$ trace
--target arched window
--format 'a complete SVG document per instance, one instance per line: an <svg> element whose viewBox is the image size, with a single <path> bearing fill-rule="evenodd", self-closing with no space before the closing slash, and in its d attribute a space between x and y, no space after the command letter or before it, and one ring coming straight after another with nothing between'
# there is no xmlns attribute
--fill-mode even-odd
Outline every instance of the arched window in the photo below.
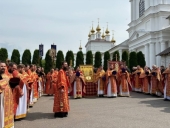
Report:
<svg viewBox="0 0 170 128"><path fill-rule="evenodd" d="M145 10L145 0L140 0L139 5L139 17L140 17L144 14Z"/></svg>

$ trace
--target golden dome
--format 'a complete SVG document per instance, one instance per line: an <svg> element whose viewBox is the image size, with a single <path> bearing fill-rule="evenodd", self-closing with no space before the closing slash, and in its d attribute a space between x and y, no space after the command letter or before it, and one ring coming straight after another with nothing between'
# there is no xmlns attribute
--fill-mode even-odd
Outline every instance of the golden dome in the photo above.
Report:
<svg viewBox="0 0 170 128"><path fill-rule="evenodd" d="M101 28L100 29L99 23L96 29L97 32L100 32Z"/></svg>
<svg viewBox="0 0 170 128"><path fill-rule="evenodd" d="M105 37L104 32L102 35L102 39L106 38Z"/></svg>
<svg viewBox="0 0 170 128"><path fill-rule="evenodd" d="M116 40L115 41L113 36L111 41L113 44L117 41Z"/></svg>
<svg viewBox="0 0 170 128"><path fill-rule="evenodd" d="M88 37L91 37L91 32L89 32Z"/></svg>
<svg viewBox="0 0 170 128"><path fill-rule="evenodd" d="M95 32L95 31L92 26L91 33L94 34Z"/></svg>
<svg viewBox="0 0 170 128"><path fill-rule="evenodd" d="M107 35L110 33L108 29L108 27L105 32Z"/></svg>
<svg viewBox="0 0 170 128"><path fill-rule="evenodd" d="M80 44L79 50L82 50L82 48Z"/></svg>
<svg viewBox="0 0 170 128"><path fill-rule="evenodd" d="M102 37L103 40L105 37L104 30L104 26L103 29L103 33L101 37Z"/></svg>

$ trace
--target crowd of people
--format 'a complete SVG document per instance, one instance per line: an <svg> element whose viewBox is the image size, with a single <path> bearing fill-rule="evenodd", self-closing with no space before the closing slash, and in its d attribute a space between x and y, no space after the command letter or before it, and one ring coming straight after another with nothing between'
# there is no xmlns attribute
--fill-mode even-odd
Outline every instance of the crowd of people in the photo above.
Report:
<svg viewBox="0 0 170 128"><path fill-rule="evenodd" d="M131 73L127 66L121 65L119 69L117 71L115 68L113 64L111 64L109 68L106 72L103 70L102 66L98 69L95 72L95 82L98 87L97 93L99 97L102 97L106 95L108 97L126 96L130 96L130 91L138 92L146 94L148 94L160 97L164 96L164 101L169 101L170 99L170 64L169 66L166 70L164 66L158 67L155 65L152 66L152 69L146 66L143 68L138 65L137 67L133 67L133 71L132 69Z"/></svg>
<svg viewBox="0 0 170 128"><path fill-rule="evenodd" d="M12 62L7 64L3 62L0 62L0 128L10 128L14 127L14 119L20 119L25 118L30 107L34 107L33 106L43 94L54 95L54 103L53 107L54 117L67 117L69 109L69 96L75 99L80 99L86 95L86 88L87 84L83 73L78 66L76 69L67 66L69 65L64 61L60 70L52 68L47 74L44 73L44 69L33 64L29 65L20 64L18 65ZM152 66L152 69L150 69L146 66L142 68L138 65L137 67L133 67L133 71L131 73L127 66L121 65L117 69L114 64L109 64L109 67L107 71L104 71L102 66L95 70L94 71L94 79L93 83L96 87L97 96L100 97L116 98L118 96L122 96L130 97L130 91L141 92L147 94L155 95L160 97L164 95L164 100L170 100L170 66L166 69L163 67L160 68L155 65Z"/></svg>
<svg viewBox="0 0 170 128"><path fill-rule="evenodd" d="M29 112L29 107L32 107L42 95L43 93L45 81L45 73L43 72L43 68L38 67L35 65L25 65L21 64L17 65L18 64L12 63L7 64L4 62L0 62L0 128L10 128L14 127L14 120L25 118L27 115L28 110Z"/></svg>

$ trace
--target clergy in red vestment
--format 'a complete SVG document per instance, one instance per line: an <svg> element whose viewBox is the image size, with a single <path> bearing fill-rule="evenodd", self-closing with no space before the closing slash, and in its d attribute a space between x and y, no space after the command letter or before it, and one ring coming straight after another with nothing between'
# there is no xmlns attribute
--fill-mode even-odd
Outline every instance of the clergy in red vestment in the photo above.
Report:
<svg viewBox="0 0 170 128"><path fill-rule="evenodd" d="M117 88L117 75L118 77L117 72L113 64L111 64L110 63L109 68L106 73L106 85L107 93L107 97L112 98L116 98L117 96L118 89Z"/></svg>
<svg viewBox="0 0 170 128"><path fill-rule="evenodd" d="M95 78L94 79L95 83L97 83L97 93L98 97L104 97L105 83L104 78L105 80L105 71L104 71L102 66L100 66L95 74Z"/></svg>
<svg viewBox="0 0 170 128"><path fill-rule="evenodd" d="M6 64L2 62L0 62L0 128L13 128L14 126L14 113L13 109L14 111L13 102L13 96L12 91L9 84L9 77L6 73L5 75L6 65ZM8 72L7 70L6 72Z"/></svg>
<svg viewBox="0 0 170 128"><path fill-rule="evenodd" d="M70 93L71 96L73 96L73 98L78 99L82 98L85 94L86 93L85 88L85 81L83 73L81 72L79 67L77 67L75 72L73 74L70 83L71 81L72 87L72 91Z"/></svg>
<svg viewBox="0 0 170 128"><path fill-rule="evenodd" d="M53 95L54 94L54 87L53 86L54 86L54 83L53 80L55 81L53 75L54 75L53 73L54 73L54 69L51 69L50 72L47 73L47 75L46 75L46 85L45 85L45 92L47 95ZM53 80L52 79L53 79ZM56 86L56 85L55 86Z"/></svg>
<svg viewBox="0 0 170 128"><path fill-rule="evenodd" d="M131 82L130 81L130 77L128 72L124 66L125 65L121 65L120 68L119 72L118 73L118 83L119 87L118 85L119 89L119 95L122 96L128 96L129 97L130 96L130 92L132 89Z"/></svg>
<svg viewBox="0 0 170 128"><path fill-rule="evenodd" d="M12 74L12 78L10 78L9 83L12 90L13 96L13 100L14 106L13 104L14 110L14 115L16 115L18 106L19 104L19 100L21 96L22 98L23 94L20 84L20 78L18 78L18 76L17 65L14 63L10 63L9 65L9 69L8 69L11 74Z"/></svg>
<svg viewBox="0 0 170 128"><path fill-rule="evenodd" d="M135 91L138 92L142 92L142 79L140 78L140 74L144 72L142 68L141 68L139 64L136 69L137 69L134 73L135 77L134 75L135 87Z"/></svg>
<svg viewBox="0 0 170 128"><path fill-rule="evenodd" d="M22 97L17 97L16 95L16 100L18 103L16 108L15 119L18 119L26 117L27 111L27 88L28 90L27 85L27 80L25 76L23 75L24 67L26 67L22 64L20 64L17 66L17 70L13 71L13 79L15 79L16 82L17 78L19 81L19 86L22 91L23 94ZM15 80L10 80L11 83L14 82L14 81Z"/></svg>
<svg viewBox="0 0 170 128"><path fill-rule="evenodd" d="M142 81L143 86L142 84L142 89L143 93L148 94L150 94L150 71L148 67L146 66L145 65L144 71L145 72L141 73L139 79L140 77L143 82Z"/></svg>
<svg viewBox="0 0 170 128"><path fill-rule="evenodd" d="M62 62L62 68L59 72L58 75L57 84L55 92L54 101L53 112L55 113L54 116L55 117L67 117L68 113L69 109L70 111L69 105L68 92L68 88L70 84L69 83L68 76L67 78L66 72L68 68L68 66L67 62Z"/></svg>
<svg viewBox="0 0 170 128"><path fill-rule="evenodd" d="M37 102L38 98L38 83L37 85L38 75L36 73L36 66L32 64L30 66L31 73L31 77L33 81L33 101L34 103Z"/></svg>
<svg viewBox="0 0 170 128"><path fill-rule="evenodd" d="M33 106L33 74L30 69L30 66L29 65L25 65L25 71L28 75L29 76L28 79L28 85L29 89L28 94L28 106L31 107ZM31 66L33 66L32 64Z"/></svg>
<svg viewBox="0 0 170 128"><path fill-rule="evenodd" d="M155 65L152 66L151 75L151 88L150 92L152 95L161 96L162 96L163 92L163 88L161 74L160 69Z"/></svg>
<svg viewBox="0 0 170 128"><path fill-rule="evenodd" d="M51 76L52 77L52 81L50 82L52 82L53 90L53 94L55 94L55 92L57 84L58 70L59 69L55 69Z"/></svg>

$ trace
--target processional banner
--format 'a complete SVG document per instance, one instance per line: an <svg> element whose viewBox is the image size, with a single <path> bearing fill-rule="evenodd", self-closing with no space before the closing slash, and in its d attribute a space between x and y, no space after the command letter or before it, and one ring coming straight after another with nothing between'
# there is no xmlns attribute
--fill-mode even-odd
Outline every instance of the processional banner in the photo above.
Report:
<svg viewBox="0 0 170 128"><path fill-rule="evenodd" d="M84 75L86 83L87 82L93 82L93 65L80 65L80 69Z"/></svg>

